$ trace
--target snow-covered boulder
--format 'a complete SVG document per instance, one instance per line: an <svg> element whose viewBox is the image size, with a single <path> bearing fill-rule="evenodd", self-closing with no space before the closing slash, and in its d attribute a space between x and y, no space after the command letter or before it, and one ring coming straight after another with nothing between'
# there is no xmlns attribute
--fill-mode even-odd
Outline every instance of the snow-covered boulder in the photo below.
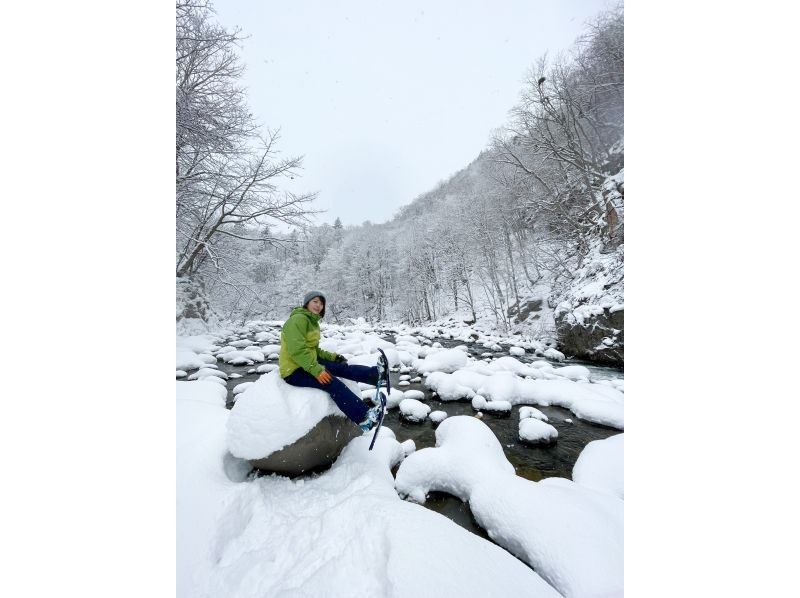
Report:
<svg viewBox="0 0 800 598"><path fill-rule="evenodd" d="M265 359L264 354L259 350L243 351L236 350L230 351L218 355L218 358L223 360L226 363L234 365L251 365L255 362L263 362Z"/></svg>
<svg viewBox="0 0 800 598"><path fill-rule="evenodd" d="M215 368L203 367L195 372L188 376L188 380L198 380L203 379L209 377L216 377L220 378L224 380L228 377L225 373Z"/></svg>
<svg viewBox="0 0 800 598"><path fill-rule="evenodd" d="M548 348L543 352L543 356L549 359L560 362L565 359L565 355L561 352L553 348Z"/></svg>
<svg viewBox="0 0 800 598"><path fill-rule="evenodd" d="M429 418L434 424L438 424L448 417L448 415L446 412L439 410L430 413Z"/></svg>
<svg viewBox="0 0 800 598"><path fill-rule="evenodd" d="M440 372L451 373L468 365L469 361L469 356L464 351L457 349L444 349L428 355L425 359L417 360L414 364L415 369L422 373Z"/></svg>
<svg viewBox="0 0 800 598"><path fill-rule="evenodd" d="M510 413L512 406L510 402L506 401L487 401L486 398L480 395L475 395L472 400L472 407L477 411L486 411L500 413Z"/></svg>
<svg viewBox="0 0 800 598"><path fill-rule="evenodd" d="M404 398L415 399L421 401L425 399L425 395L423 391L413 389L411 390L404 391Z"/></svg>
<svg viewBox="0 0 800 598"><path fill-rule="evenodd" d="M533 407L529 406L521 406L519 412L519 416L520 420L527 418L535 418L542 421L548 421L548 417L543 413L539 410Z"/></svg>
<svg viewBox="0 0 800 598"><path fill-rule="evenodd" d="M590 376L590 371L585 366L577 365L571 365L553 369L552 372L557 375L574 381L585 380L589 380Z"/></svg>
<svg viewBox="0 0 800 598"><path fill-rule="evenodd" d="M513 346L508 349L511 356L520 356L525 355L526 352L524 348L516 346Z"/></svg>
<svg viewBox="0 0 800 598"><path fill-rule="evenodd" d="M403 399L399 405L400 412L403 419L416 423L424 421L432 409L427 405L415 399Z"/></svg>
<svg viewBox="0 0 800 598"><path fill-rule="evenodd" d="M572 476L574 482L583 486L611 494L624 500L624 434L618 434L602 440L598 440L588 443L581 453L573 468Z"/></svg>
<svg viewBox="0 0 800 598"><path fill-rule="evenodd" d="M294 475L323 467L332 463L350 439L361 435L361 430L342 413L327 393L319 389L295 387L286 383L276 370L263 376L238 396L227 425L227 441L230 452L235 456L249 461L260 469ZM348 380L342 380L358 395L358 387Z"/></svg>
<svg viewBox="0 0 800 598"><path fill-rule="evenodd" d="M519 439L525 443L534 445L554 443L557 439L558 433L555 427L545 422L533 417L529 417L520 420L519 425Z"/></svg>
<svg viewBox="0 0 800 598"><path fill-rule="evenodd" d="M594 491L562 478L549 478L536 483L518 476L491 429L478 419L470 416L453 416L443 421L436 430L436 447L420 449L407 457L398 470L395 483L398 493L422 504L430 491L440 491L456 496L469 505L476 522L488 532L492 540L525 562L564 596L621 596L623 592L623 501L613 496Z"/></svg>

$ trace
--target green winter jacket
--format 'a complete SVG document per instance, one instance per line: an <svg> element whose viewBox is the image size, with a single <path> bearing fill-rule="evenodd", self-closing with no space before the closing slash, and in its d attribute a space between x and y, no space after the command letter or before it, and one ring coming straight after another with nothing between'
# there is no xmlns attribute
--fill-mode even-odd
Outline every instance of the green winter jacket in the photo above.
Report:
<svg viewBox="0 0 800 598"><path fill-rule="evenodd" d="M291 313L290 317L283 326L281 336L281 348L279 356L279 370L281 377L285 378L300 367L316 378L325 368L317 362L318 357L330 361L335 361L337 354L325 351L319 348L320 334L319 322L320 316L302 307L296 307Z"/></svg>

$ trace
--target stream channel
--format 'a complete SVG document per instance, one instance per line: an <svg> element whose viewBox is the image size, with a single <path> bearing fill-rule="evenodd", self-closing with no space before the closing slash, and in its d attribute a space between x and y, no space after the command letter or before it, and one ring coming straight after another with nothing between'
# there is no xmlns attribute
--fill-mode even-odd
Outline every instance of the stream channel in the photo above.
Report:
<svg viewBox="0 0 800 598"><path fill-rule="evenodd" d="M520 406L515 404L509 414L496 414L484 412L482 421L491 428L501 444L506 456L514 467L517 475L533 481L555 476L572 480L572 469L582 450L589 442L622 433L622 430L596 424L579 419L568 410L560 407L535 406L548 417L548 422L558 430L558 439L554 444L545 446L529 446L519 440L518 427ZM469 531L486 539L488 535L475 521L467 504L447 493L433 492L428 495L424 506L445 516ZM400 443L412 438L417 450L435 446L435 425L428 419L421 423L410 423L400 418L398 408L387 411L383 424L391 429ZM392 386L404 390L416 389L426 393L424 403L430 406L432 411L445 411L449 416L462 415L476 416L470 401L442 401L431 396L433 392L421 382L398 387L400 372L390 372ZM242 376L228 379L227 407L231 408L235 401L232 389L239 384L257 380L261 374L250 373L256 366L234 366L219 361L219 369L229 375L233 373ZM560 363L553 362L554 368L569 365L582 365L590 369L592 381L607 379L624 379L624 372L619 369L601 366L578 360L567 359ZM508 348L504 347L501 351L492 351L478 344L467 344L469 353L474 358L484 360L483 353L492 353L496 358L508 355ZM433 338L431 342L438 342L445 348L452 348L466 343L444 338ZM530 353L515 358L524 363L544 360ZM394 335L381 335L386 340L394 342ZM413 378L418 375L415 370L407 373ZM266 362L278 364L276 360Z"/></svg>

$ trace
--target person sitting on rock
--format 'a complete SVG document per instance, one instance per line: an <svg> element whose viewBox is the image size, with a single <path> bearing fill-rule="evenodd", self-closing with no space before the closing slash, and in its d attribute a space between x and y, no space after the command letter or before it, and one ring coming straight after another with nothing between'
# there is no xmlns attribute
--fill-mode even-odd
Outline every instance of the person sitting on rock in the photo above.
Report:
<svg viewBox="0 0 800 598"><path fill-rule="evenodd" d="M327 392L344 414L366 432L373 428L379 418L381 405L370 408L341 381L339 377L374 385L384 373L381 368L356 365L349 365L343 356L319 348L320 334L319 320L324 317L326 300L323 292L313 291L305 295L302 306L293 309L281 332L281 348L279 356L279 371L281 376L288 384L298 387L318 388Z"/></svg>

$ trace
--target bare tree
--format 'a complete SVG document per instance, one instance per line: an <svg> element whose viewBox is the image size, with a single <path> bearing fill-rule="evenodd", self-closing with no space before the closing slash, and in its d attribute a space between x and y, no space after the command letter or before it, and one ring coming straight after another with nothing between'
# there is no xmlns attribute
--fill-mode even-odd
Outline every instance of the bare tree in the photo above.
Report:
<svg viewBox="0 0 800 598"><path fill-rule="evenodd" d="M176 4L176 276L204 275L227 285L247 284L231 275L236 268L236 254L226 253L231 244L225 242L225 237L270 244L280 242L280 237L271 233L270 222L276 221L301 226L312 211L307 207L316 194L297 194L279 190L278 181L283 177L297 175L302 164L300 157L279 159L275 146L279 134L272 130L261 136L258 123L248 109L245 90L240 84L244 67L238 57L239 31L229 32L213 21L213 10L208 0L178 0Z"/></svg>

